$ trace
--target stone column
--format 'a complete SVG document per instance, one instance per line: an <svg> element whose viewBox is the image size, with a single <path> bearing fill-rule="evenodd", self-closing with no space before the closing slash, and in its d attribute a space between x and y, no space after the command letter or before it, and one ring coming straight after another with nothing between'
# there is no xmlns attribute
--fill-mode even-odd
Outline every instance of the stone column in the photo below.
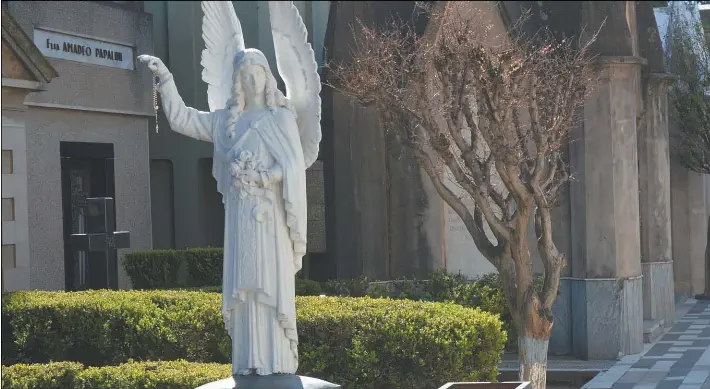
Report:
<svg viewBox="0 0 710 389"><path fill-rule="evenodd" d="M638 151L641 240L641 265L643 277L643 306L644 320L649 320L652 328L661 323L665 328L673 325L675 308L671 229L671 195L667 92L672 75L661 73L651 73L647 80L642 123L638 131Z"/></svg>
<svg viewBox="0 0 710 389"><path fill-rule="evenodd" d="M572 170L577 178L571 185L572 254L570 261L572 276L565 280L570 289L572 351L575 356L585 359L615 359L621 354L635 354L643 349L643 307L640 250L637 137L636 130L640 68L644 60L637 57L601 57L598 64L602 73L601 83L584 105L584 123L579 134L573 134L573 141L570 147L570 159Z"/></svg>
<svg viewBox="0 0 710 389"><path fill-rule="evenodd" d="M707 234L707 209L705 201L705 190L704 175L693 172L681 165L677 158L673 158L671 162L671 193L673 256L673 261L676 296L680 299L703 293L703 282L705 267L704 257Z"/></svg>

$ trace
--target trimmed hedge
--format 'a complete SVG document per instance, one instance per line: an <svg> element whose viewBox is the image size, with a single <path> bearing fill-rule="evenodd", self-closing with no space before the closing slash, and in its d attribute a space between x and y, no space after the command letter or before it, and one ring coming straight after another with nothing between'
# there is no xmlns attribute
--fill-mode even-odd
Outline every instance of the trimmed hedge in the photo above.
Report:
<svg viewBox="0 0 710 389"><path fill-rule="evenodd" d="M348 388L431 388L450 381L490 381L497 377L497 365L507 337L495 315L451 303L436 303L386 299L323 297L296 297L300 361L299 373L343 384ZM231 345L221 320L220 294L182 291L92 291L88 292L16 292L4 296L2 307L3 328L2 349L3 363L44 363L52 361L74 361L94 366L119 364L131 360L172 360L185 359L190 361L227 363Z"/></svg>
<svg viewBox="0 0 710 389"><path fill-rule="evenodd" d="M177 250L159 250L137 251L125 255L123 259L123 265L132 282L134 289L141 290L174 289L213 291L219 291L222 282L223 248L205 247L207 248L193 248ZM317 282L296 277L295 288L296 295L303 296L316 296L321 294L321 285Z"/></svg>
<svg viewBox="0 0 710 389"><path fill-rule="evenodd" d="M322 288L323 292L328 295L346 297L358 297L363 296L438 302L452 302L466 307L479 308L485 311L499 315L503 323L503 327L508 335L508 345L512 348L517 347L517 333L502 288L501 279L497 273L489 273L474 279L470 279L460 274L451 274L443 270L438 270L431 273L427 280L405 279L384 282L371 280L366 277L362 277L353 279L331 280L325 283ZM543 276L537 275L535 281L536 291L540 291L544 280Z"/></svg>
<svg viewBox="0 0 710 389"><path fill-rule="evenodd" d="M319 296L322 294L321 287L320 283L312 280L302 279L297 278L295 284L295 292L296 296ZM216 293L221 293L222 289L222 286L204 286L200 287L189 287L175 288L171 290L196 291Z"/></svg>
<svg viewBox="0 0 710 389"><path fill-rule="evenodd" d="M220 285L222 276L223 248L205 247L207 248L193 248L177 250L159 250L137 251L126 254L123 259L123 265L132 282L135 289L168 289L180 287L191 287Z"/></svg>
<svg viewBox="0 0 710 389"><path fill-rule="evenodd" d="M517 333L502 290L500 278L495 272L475 279L469 279L460 274L448 274L443 269L432 273L427 280L403 279L385 283L365 277L331 280L321 284L314 281L296 278L296 296L314 296L322 293L330 296L353 297L387 297L422 301L451 302L468 307L478 307L485 311L499 315L508 334L508 346L515 347L517 343ZM136 289L163 289L184 288L208 291L220 291L221 278L222 274L223 248L191 248L180 250L154 250L130 253L125 256L124 265ZM536 283L538 290L542 285L543 277L537 276Z"/></svg>
<svg viewBox="0 0 710 389"><path fill-rule="evenodd" d="M128 363L118 366L94 367L86 367L79 363L73 362L61 362L45 364L20 364L2 367L2 389L165 389L193 389L201 385L228 377L231 373L231 366L227 364L216 364L192 363L184 361L171 361L167 362Z"/></svg>

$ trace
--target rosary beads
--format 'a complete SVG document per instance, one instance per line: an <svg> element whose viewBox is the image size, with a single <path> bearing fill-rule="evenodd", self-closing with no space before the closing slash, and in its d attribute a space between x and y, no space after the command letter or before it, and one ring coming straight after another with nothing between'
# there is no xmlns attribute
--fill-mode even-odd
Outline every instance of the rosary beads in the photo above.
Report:
<svg viewBox="0 0 710 389"><path fill-rule="evenodd" d="M156 135L159 131L158 124L158 108L159 110L158 101L158 88L160 81L159 77L155 76L157 77L154 77L153 90L153 100L155 116L156 124Z"/></svg>

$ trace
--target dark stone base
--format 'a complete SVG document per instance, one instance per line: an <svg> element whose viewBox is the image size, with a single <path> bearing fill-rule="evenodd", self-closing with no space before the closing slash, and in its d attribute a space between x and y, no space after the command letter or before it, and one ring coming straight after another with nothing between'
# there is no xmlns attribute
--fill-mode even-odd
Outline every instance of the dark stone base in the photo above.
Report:
<svg viewBox="0 0 710 389"><path fill-rule="evenodd" d="M695 299L698 300L706 301L710 300L710 295L706 294L699 294L695 296Z"/></svg>
<svg viewBox="0 0 710 389"><path fill-rule="evenodd" d="M637 276L623 279L607 278L563 278L560 282L560 293L553 307L554 323L549 346L549 353L555 355L570 354L583 360L614 360L623 355L640 353L643 348L643 299L642 276Z"/></svg>
<svg viewBox="0 0 710 389"><path fill-rule="evenodd" d="M288 374L278 375L259 376L255 375L249 376L236 376L203 385L196 389L341 389L340 385L335 384L315 378Z"/></svg>

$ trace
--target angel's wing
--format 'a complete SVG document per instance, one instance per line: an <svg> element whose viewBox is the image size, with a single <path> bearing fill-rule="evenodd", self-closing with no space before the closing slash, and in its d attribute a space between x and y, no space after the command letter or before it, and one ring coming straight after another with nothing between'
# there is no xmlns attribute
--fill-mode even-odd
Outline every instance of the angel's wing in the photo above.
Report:
<svg viewBox="0 0 710 389"><path fill-rule="evenodd" d="M269 1L270 19L278 71L285 84L290 105L295 110L306 167L310 166L317 159L321 138L321 101L320 97L321 83L317 64L311 44L307 42L307 30L297 9L292 1Z"/></svg>
<svg viewBox="0 0 710 389"><path fill-rule="evenodd" d="M204 15L202 25L202 36L205 43L205 48L202 53L201 64L203 68L202 78L208 85L208 103L211 112L224 108L232 95L234 65L233 63L236 53L245 49L242 29L231 1L202 1L201 4Z"/></svg>

